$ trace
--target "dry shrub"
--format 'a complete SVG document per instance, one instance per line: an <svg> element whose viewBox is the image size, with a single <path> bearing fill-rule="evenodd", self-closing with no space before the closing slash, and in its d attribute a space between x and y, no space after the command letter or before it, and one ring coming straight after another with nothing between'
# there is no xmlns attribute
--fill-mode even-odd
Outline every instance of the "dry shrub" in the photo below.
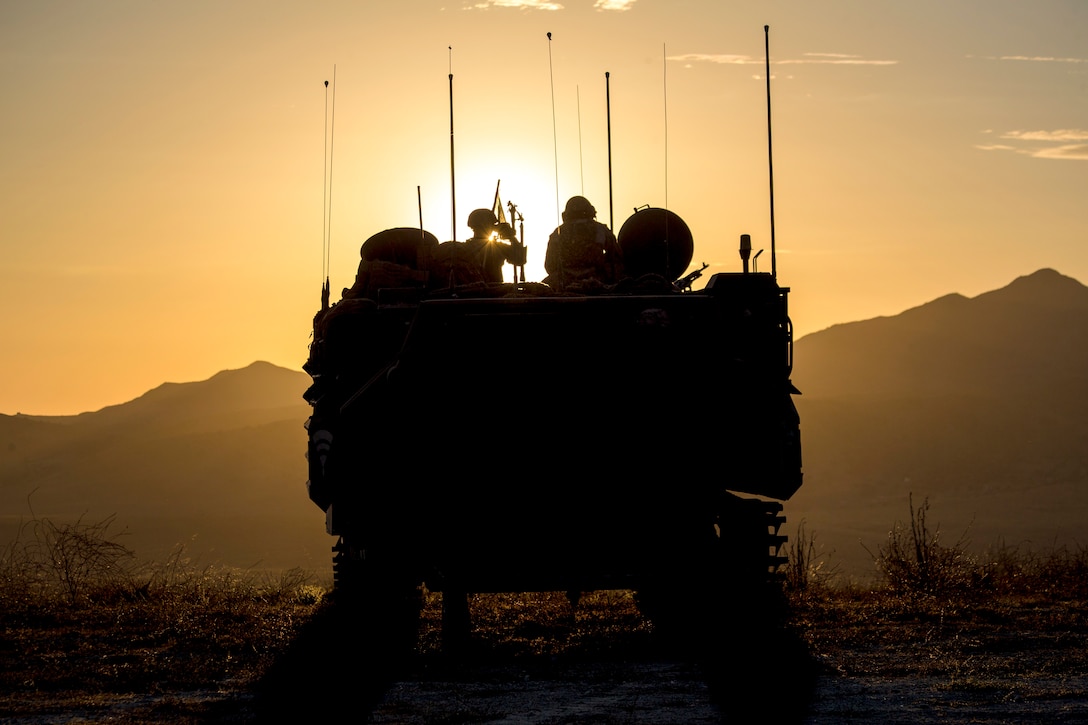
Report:
<svg viewBox="0 0 1088 725"><path fill-rule="evenodd" d="M15 539L0 549L0 605L10 609L89 606L127 602L152 602L168 607L183 603L212 609L236 607L248 603L313 605L323 600L326 589L311 582L312 574L300 568L271 572L260 572L210 565L201 566L189 557L181 544L163 561L139 562L132 550L119 540L126 532L113 532L115 519L112 515L97 521L89 521L82 517L71 523L59 524L49 519L36 516L31 508L31 518L20 526Z"/></svg>
<svg viewBox="0 0 1088 725"><path fill-rule="evenodd" d="M984 577L984 570L967 551L968 543L965 532L956 543L947 546L941 542L939 526L931 529L927 520L929 505L928 498L916 509L911 495L909 527L896 521L884 545L880 546L874 558L881 580L890 592L898 596L915 602L961 600L969 597Z"/></svg>
<svg viewBox="0 0 1088 725"><path fill-rule="evenodd" d="M36 697L38 692L157 693L238 686L256 681L275 658L288 649L307 620L319 609L326 590L310 582L311 575L300 569L270 572L197 565L180 546L163 561L139 562L113 531L113 517L90 523L84 518L66 526L35 517L21 527L14 540L0 548L0 647L8 656L0 672L0 691L19 691L24 697ZM139 721L158 720L147 715Z"/></svg>
<svg viewBox="0 0 1088 725"><path fill-rule="evenodd" d="M114 598L130 590L135 560L134 552L118 540L125 532L111 532L114 516L88 522L82 516L73 523L58 524L50 519L33 516L20 527L15 540L8 544L0 558L0 578L4 587L0 597L12 604L33 599L62 601L70 606L97 599Z"/></svg>
<svg viewBox="0 0 1088 725"><path fill-rule="evenodd" d="M313 574L299 567L278 571L254 571L214 565L202 565L187 555L184 546L178 545L164 561L145 563L133 577L133 590L138 598L163 602L185 602L211 608L235 607L250 604L294 604L311 605L319 603L327 592L326 588L312 583Z"/></svg>
<svg viewBox="0 0 1088 725"><path fill-rule="evenodd" d="M1054 547L1040 551L1011 547L1002 543L987 551L982 560L982 567L985 572L985 585L996 594L1039 597L1052 600L1088 600L1088 548L1081 546L1072 549L1066 546Z"/></svg>
<svg viewBox="0 0 1088 725"><path fill-rule="evenodd" d="M786 549L787 561L785 565L783 583L786 591L792 595L804 597L810 594L826 591L838 577L839 565L830 563L830 557L833 552L825 552L822 546L818 546L816 533L806 531L806 523L804 519L799 523L796 535Z"/></svg>
<svg viewBox="0 0 1088 725"><path fill-rule="evenodd" d="M324 598L326 592L325 588L313 583L313 573L298 567L294 567L290 569L273 572L264 572L257 580L257 593L260 598L269 603L295 603L308 605L317 604Z"/></svg>

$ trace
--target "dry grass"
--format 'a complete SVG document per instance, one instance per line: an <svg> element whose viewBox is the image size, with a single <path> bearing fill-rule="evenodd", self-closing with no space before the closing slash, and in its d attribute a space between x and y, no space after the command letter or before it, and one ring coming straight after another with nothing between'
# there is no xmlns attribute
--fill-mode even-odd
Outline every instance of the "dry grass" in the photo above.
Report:
<svg viewBox="0 0 1088 725"><path fill-rule="evenodd" d="M786 548L787 561L783 573L783 584L785 591L796 597L801 598L824 591L836 581L840 573L839 566L832 561L832 553L826 551L818 542L816 534L808 531L803 519L798 526L796 533L792 540L793 544Z"/></svg>
<svg viewBox="0 0 1088 725"><path fill-rule="evenodd" d="M125 531L113 532L114 516L92 522L81 518L74 522L61 524L34 515L20 527L18 536L0 552L0 606L9 611L62 607L88 609L125 602L149 601L160 605L194 603L207 607L233 606L249 598L273 604L294 597L314 603L323 596L324 589L310 584L310 574L297 568L281 572L243 571L226 567L200 566L186 555L185 547L179 546L162 562L140 561L124 543Z"/></svg>
<svg viewBox="0 0 1088 725"><path fill-rule="evenodd" d="M493 656L540 657L621 657L645 648L653 627L636 606L633 592L627 590L586 592L580 599L576 608L572 607L566 595L560 592L539 592L500 594L475 594L468 599L473 623L473 638L478 649L486 650ZM442 594L426 593L421 619L419 652L424 658L441 654L441 618Z"/></svg>
<svg viewBox="0 0 1088 725"><path fill-rule="evenodd" d="M21 528L20 536L0 553L0 694L0 718L24 720L57 711L93 720L107 714L112 721L135 722L162 719L156 712L171 700L177 713L192 709L193 722L207 720L223 698L214 693L252 685L287 646L324 596L325 589L310 582L310 577L299 569L273 574L195 565L179 547L165 562L140 562L112 529L112 518L94 522L79 521L64 526L36 517ZM177 693L186 693L187 707L177 707Z"/></svg>
<svg viewBox="0 0 1088 725"><path fill-rule="evenodd" d="M1076 602L1088 599L1088 547L1033 549L997 545L978 553L972 552L966 530L952 544L946 544L939 528L929 525L929 500L916 507L911 497L908 522L894 522L886 539L871 555L877 576L873 584L862 586L847 581L834 562L834 552L827 552L819 545L817 535L807 530L803 521L786 549L787 561L783 578L784 590L795 607L812 598L816 604L827 595L855 595L878 599L902 611L925 615L954 608L962 608L1006 598L1035 601Z"/></svg>
<svg viewBox="0 0 1088 725"><path fill-rule="evenodd" d="M273 667L294 656L299 666L280 682L291 684L298 671L312 670L316 686L326 683L329 672L313 665L348 654L365 663L365 653L353 651L343 634L356 613L335 610L325 600L326 590L299 569L274 574L199 566L178 549L164 562L140 562L107 520L60 526L34 519L0 555L0 720L44 722L48 717L172 722L250 721L255 714L253 695ZM913 508L910 523L896 526L874 558L881 576L872 587L843 582L832 560L802 523L794 540L784 581L789 620L787 626L804 646L770 653L769 668L803 673L814 667L835 677L863 679L867 683L907 679L936 698L967 692L1000 692L1003 697L1088 701L1084 680L1088 667L1088 549L1059 549L1041 552L999 546L979 555L968 554L962 538L948 546L926 522L927 507ZM575 611L562 593L474 595L470 600L475 648L493 662L603 662L655 657L653 626L639 611L631 591L585 593ZM441 594L426 594L416 654L418 668L434 667L443 658L440 641ZM358 686L356 670L340 671L347 690Z"/></svg>
<svg viewBox="0 0 1088 725"><path fill-rule="evenodd" d="M928 501L915 509L912 501L910 522L895 525L873 559L879 576L873 585L862 586L839 579L810 579L803 587L788 587L792 626L805 641L811 658L838 688L832 698L814 706L828 718L812 722L838 722L840 717L879 719L890 711L928 713L925 717L949 722L1076 721L1088 714L1088 552L1085 548L1032 551L999 546L975 555L968 550L966 535L947 545L927 521ZM890 693L867 702L864 692ZM801 538L796 545L809 550L811 542Z"/></svg>
<svg viewBox="0 0 1088 725"><path fill-rule="evenodd" d="M1030 578L994 579L993 586L973 592L959 592L921 597L885 587L867 588L839 585L794 601L791 625L805 641L809 654L829 683L837 683L834 698L815 706L829 718L818 722L837 722L846 715L859 720L878 719L889 711L929 713L924 718L952 722L1077 722L1088 713L1088 603L1076 590L1036 589L1027 582L1042 570L1033 569ZM1068 560L1063 552L1040 558L1049 567Z"/></svg>

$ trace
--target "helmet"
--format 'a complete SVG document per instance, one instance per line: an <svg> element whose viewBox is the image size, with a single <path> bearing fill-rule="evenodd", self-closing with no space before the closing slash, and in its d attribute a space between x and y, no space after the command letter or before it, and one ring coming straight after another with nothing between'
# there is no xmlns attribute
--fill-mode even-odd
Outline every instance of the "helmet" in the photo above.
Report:
<svg viewBox="0 0 1088 725"><path fill-rule="evenodd" d="M497 218L491 210L487 209L476 209L469 214L467 223L469 227L475 231L495 226L497 222Z"/></svg>
<svg viewBox="0 0 1088 725"><path fill-rule="evenodd" d="M563 215L564 220L583 219L591 219L595 217L596 211L590 202L583 196L573 196L567 201Z"/></svg>

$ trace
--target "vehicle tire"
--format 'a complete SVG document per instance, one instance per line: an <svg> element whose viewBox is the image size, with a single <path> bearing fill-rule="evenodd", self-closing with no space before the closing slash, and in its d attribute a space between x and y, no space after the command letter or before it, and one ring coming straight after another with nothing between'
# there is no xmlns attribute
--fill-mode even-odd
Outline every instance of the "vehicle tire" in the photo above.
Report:
<svg viewBox="0 0 1088 725"><path fill-rule="evenodd" d="M777 570L781 562L777 551L784 539L777 533L784 519L779 515L781 504L754 499L744 499L727 494L722 501L714 530L699 538L688 550L673 554L672 560L660 563L636 591L636 603L653 624L656 636L668 647L694 653L727 649L743 638L755 637L766 627L774 627L784 614L784 605Z"/></svg>
<svg viewBox="0 0 1088 725"><path fill-rule="evenodd" d="M417 645L419 621L423 601L421 585L413 581L390 562L384 564L367 559L364 550L352 544L350 538L342 537L334 548L333 569L333 595L338 605L350 611L359 624L359 636L363 638L366 646L393 660L400 660L414 653Z"/></svg>

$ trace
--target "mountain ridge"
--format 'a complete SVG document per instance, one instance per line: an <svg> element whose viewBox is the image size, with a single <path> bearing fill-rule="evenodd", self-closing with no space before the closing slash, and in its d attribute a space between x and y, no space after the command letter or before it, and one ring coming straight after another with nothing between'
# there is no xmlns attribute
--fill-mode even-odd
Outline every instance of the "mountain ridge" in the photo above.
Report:
<svg viewBox="0 0 1088 725"><path fill-rule="evenodd" d="M139 551L163 552L184 541L233 565L250 566L255 560L282 567L297 566L300 553L328 549L321 512L307 500L304 484L306 477L304 423L311 409L301 396L311 380L307 374L259 361L243 368L222 371L202 381L163 384L132 400L75 416L0 416L0 511L8 512L8 524L33 513L58 520L112 516L132 532L130 540ZM320 568L328 564L323 558L308 563ZM291 541L277 532L291 530Z"/></svg>
<svg viewBox="0 0 1088 725"><path fill-rule="evenodd" d="M838 323L818 331L799 337L798 342L836 330L858 326L865 326L878 321L905 318L909 319L930 314L936 307L946 311L974 300L987 301L997 299L1002 302L1019 300L1026 295L1034 304L1059 301L1059 295L1055 294L1056 290L1061 292L1060 300L1066 303L1071 300L1080 300L1088 291L1084 284L1051 268L1042 268L1032 273L1019 276L1003 287L970 297L957 292L952 292L894 314Z"/></svg>
<svg viewBox="0 0 1088 725"><path fill-rule="evenodd" d="M895 398L906 388L912 394L948 395L969 392L981 394L1003 389L1018 395L1069 399L1070 395L1088 395L1088 386L1079 370L1065 362L1070 358L1088 361L1088 287L1049 268L1018 278L1005 287L970 298L949 294L896 315L838 325L800 338L795 345L795 384L809 397L873 395ZM1059 384L1065 392L1056 396L1054 386Z"/></svg>
<svg viewBox="0 0 1088 725"><path fill-rule="evenodd" d="M835 532L826 537L857 566L866 562L861 547L839 535L843 531L864 532L871 545L892 522L906 518L908 499L933 498L935 511L955 530L971 528L982 546L998 540L1088 542L1088 425L1082 412L1088 396L1088 287L1051 269L1043 269L973 298L949 294L895 316L845 324L801 338L796 344L794 381L805 394L797 399L805 445L806 484L790 504L794 513Z"/></svg>

